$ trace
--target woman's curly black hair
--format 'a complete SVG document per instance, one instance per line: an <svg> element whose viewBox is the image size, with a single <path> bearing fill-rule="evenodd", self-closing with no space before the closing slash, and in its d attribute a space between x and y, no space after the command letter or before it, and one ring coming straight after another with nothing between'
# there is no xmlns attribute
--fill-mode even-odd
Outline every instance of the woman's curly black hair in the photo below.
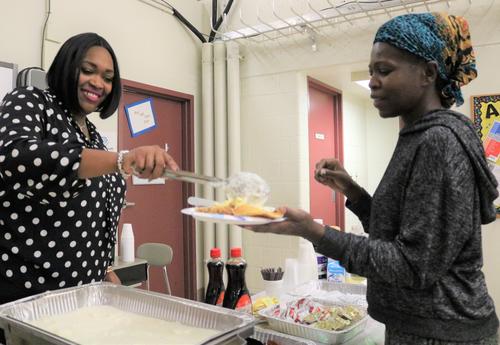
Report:
<svg viewBox="0 0 500 345"><path fill-rule="evenodd" d="M102 37L95 33L82 33L69 38L60 48L49 69L47 75L47 83L49 87L61 100L71 113L77 114L82 111L79 102L77 93L79 77L82 61L89 49L95 46L99 46L105 48L110 54L113 60L114 74L112 82L112 90L97 110L100 114L100 118L104 119L112 115L116 110L119 104L121 95L121 82L118 64L114 51L108 42Z"/></svg>

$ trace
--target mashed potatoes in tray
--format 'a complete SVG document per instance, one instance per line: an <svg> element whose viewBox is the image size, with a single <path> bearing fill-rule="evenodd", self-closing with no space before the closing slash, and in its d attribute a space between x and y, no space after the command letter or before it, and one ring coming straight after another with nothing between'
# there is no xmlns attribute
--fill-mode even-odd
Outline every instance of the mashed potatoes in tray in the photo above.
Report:
<svg viewBox="0 0 500 345"><path fill-rule="evenodd" d="M29 322L34 326L82 345L194 345L199 344L220 333L220 331L189 326L180 323L153 318L128 312L109 306L88 306L66 313L42 318Z"/></svg>

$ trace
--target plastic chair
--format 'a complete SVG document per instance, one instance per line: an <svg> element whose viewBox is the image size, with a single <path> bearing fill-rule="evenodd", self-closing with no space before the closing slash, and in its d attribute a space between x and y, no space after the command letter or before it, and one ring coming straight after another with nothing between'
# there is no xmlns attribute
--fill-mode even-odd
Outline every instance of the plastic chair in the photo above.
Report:
<svg viewBox="0 0 500 345"><path fill-rule="evenodd" d="M28 67L19 71L19 72L16 78L16 87L33 86L43 90L47 88L46 76L46 72L42 68L36 67Z"/></svg>
<svg viewBox="0 0 500 345"><path fill-rule="evenodd" d="M138 257L147 261L147 289L150 290L150 266L155 266L162 267L163 274L165 282L167 293L171 296L171 289L168 277L167 270L167 266L172 262L173 256L173 251L170 245L159 243L145 243L140 245L137 249L137 257Z"/></svg>

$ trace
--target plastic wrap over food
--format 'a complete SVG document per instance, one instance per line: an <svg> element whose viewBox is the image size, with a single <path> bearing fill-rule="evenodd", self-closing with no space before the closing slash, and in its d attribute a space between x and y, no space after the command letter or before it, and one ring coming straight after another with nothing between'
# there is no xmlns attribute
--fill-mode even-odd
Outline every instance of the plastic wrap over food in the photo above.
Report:
<svg viewBox="0 0 500 345"><path fill-rule="evenodd" d="M354 324L363 318L366 313L360 309L354 306L325 306L308 298L302 298L291 302L283 306L276 307L272 312L272 316L280 318L287 321L292 321L296 323L311 325L316 328L338 331L346 328Z"/></svg>
<svg viewBox="0 0 500 345"><path fill-rule="evenodd" d="M341 283L323 280L317 280L305 283L294 288L289 294L298 297L310 297L314 300L324 304L348 305L352 305L360 307L366 310L368 306L366 298L366 286L364 285Z"/></svg>
<svg viewBox="0 0 500 345"><path fill-rule="evenodd" d="M269 197L270 192L270 188L266 181L256 174L248 172L239 172L230 177L224 189L226 196L228 200L234 200L238 198L251 205L259 206L263 206Z"/></svg>

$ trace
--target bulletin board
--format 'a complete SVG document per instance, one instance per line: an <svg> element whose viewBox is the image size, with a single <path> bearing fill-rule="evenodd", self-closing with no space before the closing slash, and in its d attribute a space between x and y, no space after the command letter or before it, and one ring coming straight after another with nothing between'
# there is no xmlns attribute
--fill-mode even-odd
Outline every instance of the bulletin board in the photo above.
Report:
<svg viewBox="0 0 500 345"><path fill-rule="evenodd" d="M496 177L498 182L500 183L500 93L495 94L474 96L471 97L472 113L473 122L478 134L483 142L486 156L492 171ZM500 216L500 198L494 201L497 209L497 218Z"/></svg>
<svg viewBox="0 0 500 345"><path fill-rule="evenodd" d="M17 70L17 65L12 63L2 62L0 60L0 103L6 94L15 88L16 84Z"/></svg>

